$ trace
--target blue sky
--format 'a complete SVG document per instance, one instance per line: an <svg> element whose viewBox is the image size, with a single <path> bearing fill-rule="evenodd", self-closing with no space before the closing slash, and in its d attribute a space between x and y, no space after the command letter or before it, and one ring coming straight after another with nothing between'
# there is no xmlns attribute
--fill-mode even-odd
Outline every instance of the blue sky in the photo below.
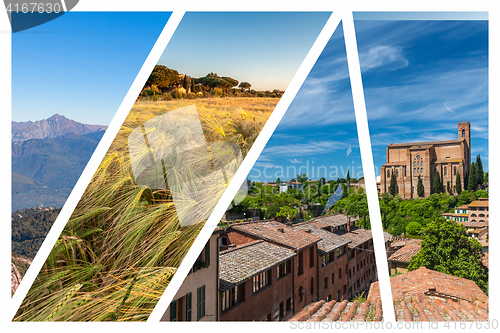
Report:
<svg viewBox="0 0 500 333"><path fill-rule="evenodd" d="M456 139L458 135L457 125L459 121L470 120L472 129L472 155L481 154L484 169L488 171L488 96L487 21L449 21L412 20L374 21L356 20L355 24L376 174L380 175L380 168L385 162L386 146L391 143ZM334 34L249 175L249 179L264 181L275 180L283 169L284 176L280 179L289 179L302 171L309 170L309 178L317 179L322 176L328 179L345 176L347 168L350 167L350 176L359 178L361 162L343 37L340 26ZM327 167L318 173L318 165Z"/></svg>
<svg viewBox="0 0 500 333"><path fill-rule="evenodd" d="M202 77L211 72L216 73L221 76L230 76L241 82L245 81L251 83L254 90L271 90L276 89L285 90L329 17L331 13L319 12L312 13L276 12L272 13L260 12L223 12L219 13L187 12L184 16L161 58L159 63L193 77Z"/></svg>
<svg viewBox="0 0 500 333"><path fill-rule="evenodd" d="M391 143L457 139L458 135L457 125L459 121L470 121L471 125L472 156L474 161L477 154L481 154L484 169L488 170L488 21L458 21L448 20L446 21L355 21L356 32L362 72L362 76L375 165L379 168L385 163L386 146Z"/></svg>
<svg viewBox="0 0 500 333"><path fill-rule="evenodd" d="M306 173L309 179L318 179L324 177L328 180L346 176L348 168L351 178L362 177L361 161L347 62L342 26L340 25L334 33L275 131L249 175L250 180L269 181L279 177L283 180L292 178L301 173Z"/></svg>
<svg viewBox="0 0 500 333"><path fill-rule="evenodd" d="M170 13L100 13L70 12L54 20L42 25L13 35L13 108L12 117L14 121L41 120L58 113L77 121L89 124L108 125L114 115L169 17ZM289 83L329 17L330 13L260 13L191 13L187 12L180 23L159 62L194 77L200 77L212 72L249 82L254 89L285 89Z"/></svg>
<svg viewBox="0 0 500 333"><path fill-rule="evenodd" d="M12 35L12 121L33 121L47 118L57 113L77 121L89 124L108 125L122 101L162 30L168 20L170 13L103 12L99 13L79 12L71 11L54 20L39 26Z"/></svg>

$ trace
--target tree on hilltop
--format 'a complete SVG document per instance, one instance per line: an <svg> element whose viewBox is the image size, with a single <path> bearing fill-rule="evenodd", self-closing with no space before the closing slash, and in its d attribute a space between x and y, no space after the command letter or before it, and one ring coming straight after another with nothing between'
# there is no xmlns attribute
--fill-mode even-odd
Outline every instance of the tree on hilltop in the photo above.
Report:
<svg viewBox="0 0 500 333"><path fill-rule="evenodd" d="M251 85L250 83L246 82L241 82L238 87L242 89L242 90L246 90L250 89Z"/></svg>
<svg viewBox="0 0 500 333"><path fill-rule="evenodd" d="M179 78L179 74L176 70L170 69L163 65L156 65L153 70L146 83L147 86L156 85L159 89L163 91L169 88L171 84L178 82Z"/></svg>

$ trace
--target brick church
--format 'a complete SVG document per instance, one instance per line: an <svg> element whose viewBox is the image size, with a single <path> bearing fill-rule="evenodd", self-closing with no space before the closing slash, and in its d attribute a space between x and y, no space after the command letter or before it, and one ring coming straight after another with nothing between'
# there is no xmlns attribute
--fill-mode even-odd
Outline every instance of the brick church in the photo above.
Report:
<svg viewBox="0 0 500 333"><path fill-rule="evenodd" d="M428 197L432 193L435 171L437 170L441 176L445 192L449 181L453 195L458 193L455 188L457 172L460 176L462 189L464 189L464 175L469 171L471 160L471 145L470 122L458 122L458 140L419 142L391 144L386 147L386 163L381 167L380 193L389 193L389 188L391 180L391 174L394 173L397 181L396 191L401 197L406 199L418 197L417 191L418 177L420 176L422 180L424 188L424 197Z"/></svg>

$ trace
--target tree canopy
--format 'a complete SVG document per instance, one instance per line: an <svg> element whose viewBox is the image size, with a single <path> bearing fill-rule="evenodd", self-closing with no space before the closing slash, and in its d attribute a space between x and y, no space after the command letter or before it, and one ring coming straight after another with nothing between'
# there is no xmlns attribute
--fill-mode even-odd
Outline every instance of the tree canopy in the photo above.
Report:
<svg viewBox="0 0 500 333"><path fill-rule="evenodd" d="M153 85L157 85L158 89L163 90L168 89L171 84L177 82L179 79L179 74L176 70L170 69L163 65L156 65L153 70L146 83L146 85L152 86Z"/></svg>
<svg viewBox="0 0 500 333"><path fill-rule="evenodd" d="M408 267L409 270L415 270L423 266L433 270L464 278L475 282L483 291L487 292L486 275L485 270L481 263L482 247L475 238L468 238L465 227L453 221L440 218L429 223L423 231L424 235L421 245L420 251L412 258Z"/></svg>
<svg viewBox="0 0 500 333"><path fill-rule="evenodd" d="M205 86L212 88L216 88L229 89L238 85L238 81L237 80L230 77L221 77L219 76L215 73L210 73L203 77L195 79L195 83L200 83Z"/></svg>

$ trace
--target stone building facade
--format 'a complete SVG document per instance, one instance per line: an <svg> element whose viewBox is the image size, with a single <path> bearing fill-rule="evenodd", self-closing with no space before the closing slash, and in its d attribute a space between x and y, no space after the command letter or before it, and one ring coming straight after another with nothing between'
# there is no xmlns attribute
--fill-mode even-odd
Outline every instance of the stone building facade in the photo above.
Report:
<svg viewBox="0 0 500 333"><path fill-rule="evenodd" d="M449 181L452 194L458 194L455 187L456 181L456 175L459 174L462 188L464 190L464 176L469 170L471 162L471 143L470 122L458 122L458 140L436 141L390 144L386 149L386 162L381 169L380 193L389 193L389 188L391 181L391 176L393 172L396 178L396 193L405 199L418 197L417 191L418 177L421 177L424 188L424 197L427 197L434 192L432 190L434 182L435 170L439 172L445 192Z"/></svg>

